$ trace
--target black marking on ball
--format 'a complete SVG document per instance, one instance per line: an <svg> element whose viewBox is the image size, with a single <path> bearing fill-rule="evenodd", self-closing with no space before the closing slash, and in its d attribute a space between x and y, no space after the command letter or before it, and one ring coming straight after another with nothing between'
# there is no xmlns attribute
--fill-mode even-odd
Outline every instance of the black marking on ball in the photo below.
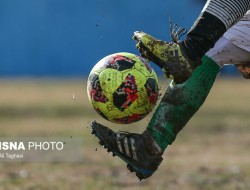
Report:
<svg viewBox="0 0 250 190"><path fill-rule="evenodd" d="M123 71L129 69L131 69L134 65L136 62L136 61L128 57L117 54L113 56L112 56L108 62L108 66L107 64L106 68L110 68L115 69L119 71Z"/></svg>
<svg viewBox="0 0 250 190"><path fill-rule="evenodd" d="M120 118L115 118L114 121L118 123L128 124L131 123L138 121L145 117L146 113L144 114L136 114L135 112L135 114L128 116Z"/></svg>
<svg viewBox="0 0 250 190"><path fill-rule="evenodd" d="M91 74L89 78L89 80L88 85L90 90L89 92L91 97L94 101L99 102L106 103L108 101L105 95L104 94L100 84L99 77L97 74Z"/></svg>
<svg viewBox="0 0 250 190"><path fill-rule="evenodd" d="M125 79L125 81L121 83L121 84L113 94L113 101L115 106L121 111L123 111L135 101L138 97L137 93L138 91L136 81L134 76L130 74L129 73Z"/></svg>
<svg viewBox="0 0 250 190"><path fill-rule="evenodd" d="M158 85L155 79L153 78L148 78L148 79L145 84L145 89L146 87L148 97L150 102L153 104L155 104L157 101L159 93Z"/></svg>

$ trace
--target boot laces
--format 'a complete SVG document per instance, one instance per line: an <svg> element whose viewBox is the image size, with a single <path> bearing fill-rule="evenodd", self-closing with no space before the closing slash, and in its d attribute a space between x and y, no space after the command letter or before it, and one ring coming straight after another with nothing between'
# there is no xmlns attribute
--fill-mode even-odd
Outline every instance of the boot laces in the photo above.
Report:
<svg viewBox="0 0 250 190"><path fill-rule="evenodd" d="M177 25L178 24L173 24L172 21L171 17L169 18L170 28L170 34L173 42L176 43L180 42L180 38L187 33L187 29L184 28Z"/></svg>

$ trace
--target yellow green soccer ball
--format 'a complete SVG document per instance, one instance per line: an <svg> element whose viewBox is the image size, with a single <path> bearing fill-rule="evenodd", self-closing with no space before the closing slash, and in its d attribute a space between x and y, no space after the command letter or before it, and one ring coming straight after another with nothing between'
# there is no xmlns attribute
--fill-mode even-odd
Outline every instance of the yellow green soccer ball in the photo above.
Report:
<svg viewBox="0 0 250 190"><path fill-rule="evenodd" d="M122 53L116 53L105 57L98 62L92 69L88 78L87 87L88 98L96 111L104 118L114 123L129 124L138 121L145 117L155 106L159 95L158 80L156 73L148 63L142 58L133 54L124 52Z"/></svg>

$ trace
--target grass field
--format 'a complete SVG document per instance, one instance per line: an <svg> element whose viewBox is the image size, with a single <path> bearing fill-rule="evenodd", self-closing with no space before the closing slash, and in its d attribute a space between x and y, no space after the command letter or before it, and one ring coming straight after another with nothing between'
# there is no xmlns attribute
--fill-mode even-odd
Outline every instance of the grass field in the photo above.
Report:
<svg viewBox="0 0 250 190"><path fill-rule="evenodd" d="M164 160L159 169L150 179L139 182L135 176L127 171L125 164L116 157L114 158L99 146L96 139L90 135L89 122L95 119L116 130L126 130L136 132L142 132L151 116L142 121L128 126L110 124L99 117L90 106L86 94L85 81L77 80L28 80L0 80L0 124L2 137L64 137L70 136L83 138L83 146L82 151L85 159L80 163L14 163L0 162L0 190L34 190L58 190L76 189L91 190L152 190L216 190L244 190L250 189L250 119L249 115L250 95L249 81L242 79L233 80L227 79L217 80L205 104L179 135L175 142L168 148L164 155ZM76 100L72 100L73 93Z"/></svg>

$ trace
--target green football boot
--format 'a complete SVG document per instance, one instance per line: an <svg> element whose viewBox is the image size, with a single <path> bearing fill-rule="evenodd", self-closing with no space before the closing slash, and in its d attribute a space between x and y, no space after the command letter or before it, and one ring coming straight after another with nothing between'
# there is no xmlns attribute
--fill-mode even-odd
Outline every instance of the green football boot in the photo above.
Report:
<svg viewBox="0 0 250 190"><path fill-rule="evenodd" d="M181 43L178 42L178 36L174 36L171 32L171 37L176 42L168 42L157 39L141 31L138 31L134 33L133 39L136 41L136 47L141 54L141 56L153 62L159 66L162 70L167 78L172 78L176 84L181 83L186 81L191 75L194 69L192 62L185 54L182 47Z"/></svg>

